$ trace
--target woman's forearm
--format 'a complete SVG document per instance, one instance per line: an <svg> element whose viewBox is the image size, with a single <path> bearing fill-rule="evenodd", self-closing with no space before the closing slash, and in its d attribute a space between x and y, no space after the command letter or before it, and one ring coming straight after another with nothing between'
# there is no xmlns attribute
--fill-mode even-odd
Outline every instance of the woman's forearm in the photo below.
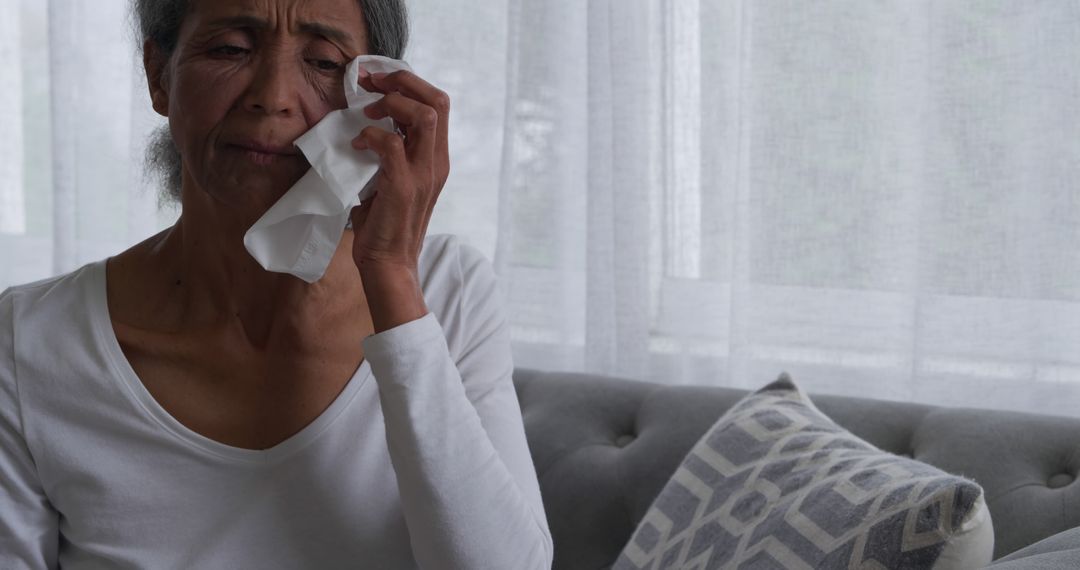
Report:
<svg viewBox="0 0 1080 570"><path fill-rule="evenodd" d="M397 477L403 511L412 542L413 553L422 569L482 569L549 570L552 558L551 542L511 380L512 363L507 356L500 357L488 347L477 347L458 368L450 355L438 322L430 315L364 342L377 381L386 424L388 448Z"/></svg>

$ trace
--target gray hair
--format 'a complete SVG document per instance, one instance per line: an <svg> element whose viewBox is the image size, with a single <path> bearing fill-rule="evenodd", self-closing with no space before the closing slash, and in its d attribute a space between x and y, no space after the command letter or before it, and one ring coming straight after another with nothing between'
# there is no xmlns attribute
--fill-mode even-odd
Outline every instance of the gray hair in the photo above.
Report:
<svg viewBox="0 0 1080 570"><path fill-rule="evenodd" d="M368 53L401 60L408 41L408 17L405 0L358 0L368 30ZM170 57L175 50L181 25L189 8L189 0L133 0L132 14L136 29L136 37L144 40L137 42L141 49L143 41L152 40L166 57ZM163 185L161 197L165 202L179 203L181 192L181 156L174 142L168 124L155 130L151 135L145 154L147 172L156 175Z"/></svg>

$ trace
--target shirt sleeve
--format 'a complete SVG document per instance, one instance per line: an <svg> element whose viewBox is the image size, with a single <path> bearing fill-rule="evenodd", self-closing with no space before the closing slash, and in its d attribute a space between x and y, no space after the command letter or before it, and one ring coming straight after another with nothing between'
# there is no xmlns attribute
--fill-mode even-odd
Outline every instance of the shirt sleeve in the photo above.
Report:
<svg viewBox="0 0 1080 570"><path fill-rule="evenodd" d="M389 454L394 467L414 557L422 569L551 569L553 548L535 471L527 445L521 412L512 381L513 366L509 336L493 269L481 253L464 244L456 249L461 279L458 334L465 336L457 362L451 357L443 329L433 313L366 338L362 343L377 383L386 427Z"/></svg>
<svg viewBox="0 0 1080 570"><path fill-rule="evenodd" d="M0 568L25 569L57 568L59 516L47 499L38 478L35 465L23 435L21 410L18 392L14 354L14 326L13 295L10 290L0 293Z"/></svg>

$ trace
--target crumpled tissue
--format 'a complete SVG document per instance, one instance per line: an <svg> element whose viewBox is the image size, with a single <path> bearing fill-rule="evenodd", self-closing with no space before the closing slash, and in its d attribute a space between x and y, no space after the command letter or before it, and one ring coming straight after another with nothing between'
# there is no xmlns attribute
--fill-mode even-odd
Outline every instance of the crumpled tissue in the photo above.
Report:
<svg viewBox="0 0 1080 570"><path fill-rule="evenodd" d="M358 83L360 67L370 73L388 73L398 70L412 70L405 61L374 55L361 55L350 61L345 73L344 88L348 105L346 109L332 111L294 142L311 164L311 169L259 218L245 234L244 243L247 250L265 270L291 274L311 284L323 276L342 237L351 209L370 196L379 165L379 157L371 150L359 151L351 146L351 140L370 124L394 132L394 122L388 117L374 121L363 114L363 107L382 98L383 94L364 90Z"/></svg>

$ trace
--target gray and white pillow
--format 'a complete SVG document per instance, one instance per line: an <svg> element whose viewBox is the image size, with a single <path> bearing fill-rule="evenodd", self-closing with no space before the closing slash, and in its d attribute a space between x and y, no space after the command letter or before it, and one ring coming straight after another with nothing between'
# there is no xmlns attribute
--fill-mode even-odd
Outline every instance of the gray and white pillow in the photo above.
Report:
<svg viewBox="0 0 1080 570"><path fill-rule="evenodd" d="M743 399L719 419L695 445L653 503L616 562L612 570L716 569L814 569L849 568L874 569L979 568L991 562L994 533L981 488L975 482L946 473L925 463L883 452L829 420L786 375Z"/></svg>

